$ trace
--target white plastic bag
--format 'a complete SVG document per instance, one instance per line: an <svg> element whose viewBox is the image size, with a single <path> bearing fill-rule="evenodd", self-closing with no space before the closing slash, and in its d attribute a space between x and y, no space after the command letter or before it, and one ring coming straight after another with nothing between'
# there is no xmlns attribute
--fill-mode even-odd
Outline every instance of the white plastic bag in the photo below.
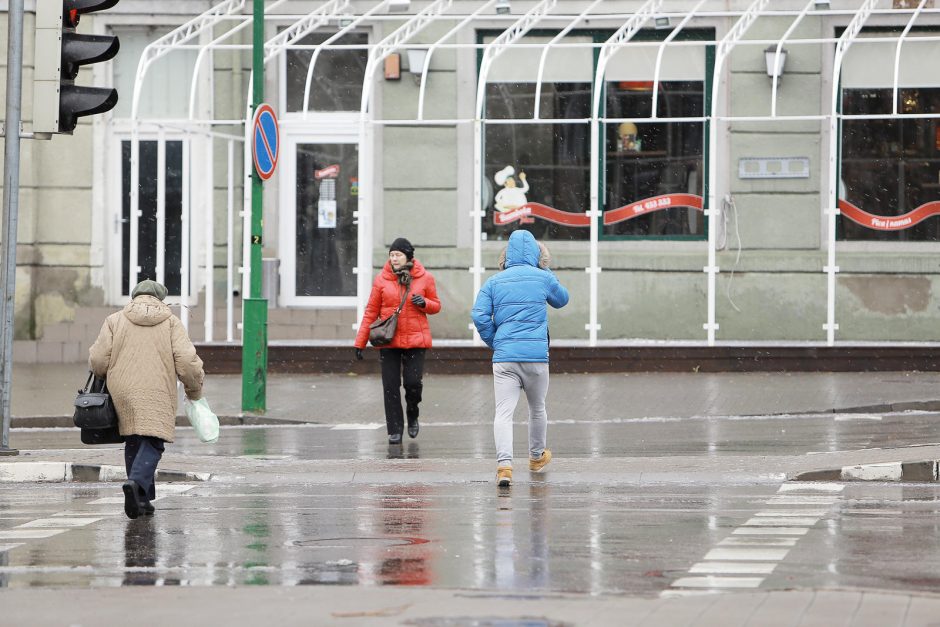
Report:
<svg viewBox="0 0 940 627"><path fill-rule="evenodd" d="M218 417L212 412L206 399L202 398L194 401L187 399L184 403L186 415L200 440L205 443L213 443L218 440L220 427Z"/></svg>

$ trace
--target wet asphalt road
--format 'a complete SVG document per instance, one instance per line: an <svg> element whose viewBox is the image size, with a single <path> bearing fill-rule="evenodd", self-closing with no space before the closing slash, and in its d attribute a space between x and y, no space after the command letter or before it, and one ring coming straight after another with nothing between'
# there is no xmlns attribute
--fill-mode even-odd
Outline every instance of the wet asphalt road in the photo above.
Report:
<svg viewBox="0 0 940 627"><path fill-rule="evenodd" d="M190 429L181 429L167 452L228 458L272 459L285 468L277 483L251 483L251 479L187 484L158 484L157 515L131 522L124 518L119 484L0 484L0 586L260 585L283 586L318 584L377 586L405 585L489 591L606 593L654 596L718 589L865 588L930 592L940 589L940 489L937 484L808 484L710 485L694 478L665 485L592 484L588 481L552 479L551 471L499 492L490 481L435 483L305 483L302 475L290 477L290 460L372 460L375 474L389 467L389 459L443 460L492 458L492 431L488 422L425 421L418 439L390 449L382 423L226 428L216 445L200 444ZM940 422L934 413L904 413L578 421L552 421L548 441L559 457L575 459L688 456L778 455L916 445L940 442ZM79 448L75 430L14 430L13 441L18 448ZM524 451L525 425L516 427L516 454Z"/></svg>
<svg viewBox="0 0 940 627"><path fill-rule="evenodd" d="M119 486L110 484L0 485L0 562L0 587L66 586L239 585L293 586L311 584L375 586L429 586L483 591L618 593L646 596L693 591L731 567L737 588L783 589L840 587L927 591L940 589L940 487L933 485L850 484L844 487L806 484L746 486L601 486L553 484L550 477L500 492L492 484L436 485L285 485L279 490L257 485L161 484L156 516L130 521L123 516Z"/></svg>

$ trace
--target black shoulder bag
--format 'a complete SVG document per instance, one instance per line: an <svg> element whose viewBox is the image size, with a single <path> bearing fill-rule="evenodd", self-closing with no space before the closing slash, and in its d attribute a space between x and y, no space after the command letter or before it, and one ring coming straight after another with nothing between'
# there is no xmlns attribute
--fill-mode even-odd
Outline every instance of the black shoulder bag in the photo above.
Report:
<svg viewBox="0 0 940 627"><path fill-rule="evenodd" d="M81 428L81 441L86 444L106 444L123 442L124 438L119 434L118 417L105 379L96 376L90 372L84 388L79 390L74 403L75 408L73 418L75 426Z"/></svg>
<svg viewBox="0 0 940 627"><path fill-rule="evenodd" d="M411 287L410 283L406 288L400 304L396 310L388 317L384 319L378 319L370 325L369 337L369 341L373 346L378 347L388 345L393 341L397 328L397 319L403 308Z"/></svg>

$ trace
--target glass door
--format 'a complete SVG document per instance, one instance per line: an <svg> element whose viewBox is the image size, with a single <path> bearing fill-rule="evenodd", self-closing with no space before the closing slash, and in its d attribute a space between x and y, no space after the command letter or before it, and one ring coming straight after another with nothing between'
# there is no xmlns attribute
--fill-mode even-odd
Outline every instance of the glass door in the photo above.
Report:
<svg viewBox="0 0 940 627"><path fill-rule="evenodd" d="M358 242L358 221L355 213L358 207L358 143L334 139L292 138L285 147L289 161L282 196L284 234L281 273L283 303L290 305L355 305L357 279L353 269L357 266Z"/></svg>
<svg viewBox="0 0 940 627"><path fill-rule="evenodd" d="M184 209L183 160L183 141L174 139L156 140L143 139L139 141L139 192L138 201L139 213L136 233L131 234L131 140L121 140L121 216L119 220L121 240L121 281L119 294L126 296L129 288L131 237L137 237L137 254L138 280L151 279L165 283L170 296L179 296L181 291L181 265L183 257L183 213Z"/></svg>

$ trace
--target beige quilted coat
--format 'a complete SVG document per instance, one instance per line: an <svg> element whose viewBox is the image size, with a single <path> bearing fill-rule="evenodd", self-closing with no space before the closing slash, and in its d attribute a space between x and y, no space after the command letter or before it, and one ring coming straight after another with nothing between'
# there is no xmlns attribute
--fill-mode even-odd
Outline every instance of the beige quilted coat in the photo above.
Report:
<svg viewBox="0 0 940 627"><path fill-rule="evenodd" d="M193 400L201 398L204 377L203 364L179 319L172 314L168 306L154 296L140 295L135 298L122 310L107 317L95 342L90 348L89 363L91 369L97 376L105 376L119 419L119 428L122 435L143 435L156 437L168 442L173 442L177 402L177 378L183 383L187 397Z"/></svg>

